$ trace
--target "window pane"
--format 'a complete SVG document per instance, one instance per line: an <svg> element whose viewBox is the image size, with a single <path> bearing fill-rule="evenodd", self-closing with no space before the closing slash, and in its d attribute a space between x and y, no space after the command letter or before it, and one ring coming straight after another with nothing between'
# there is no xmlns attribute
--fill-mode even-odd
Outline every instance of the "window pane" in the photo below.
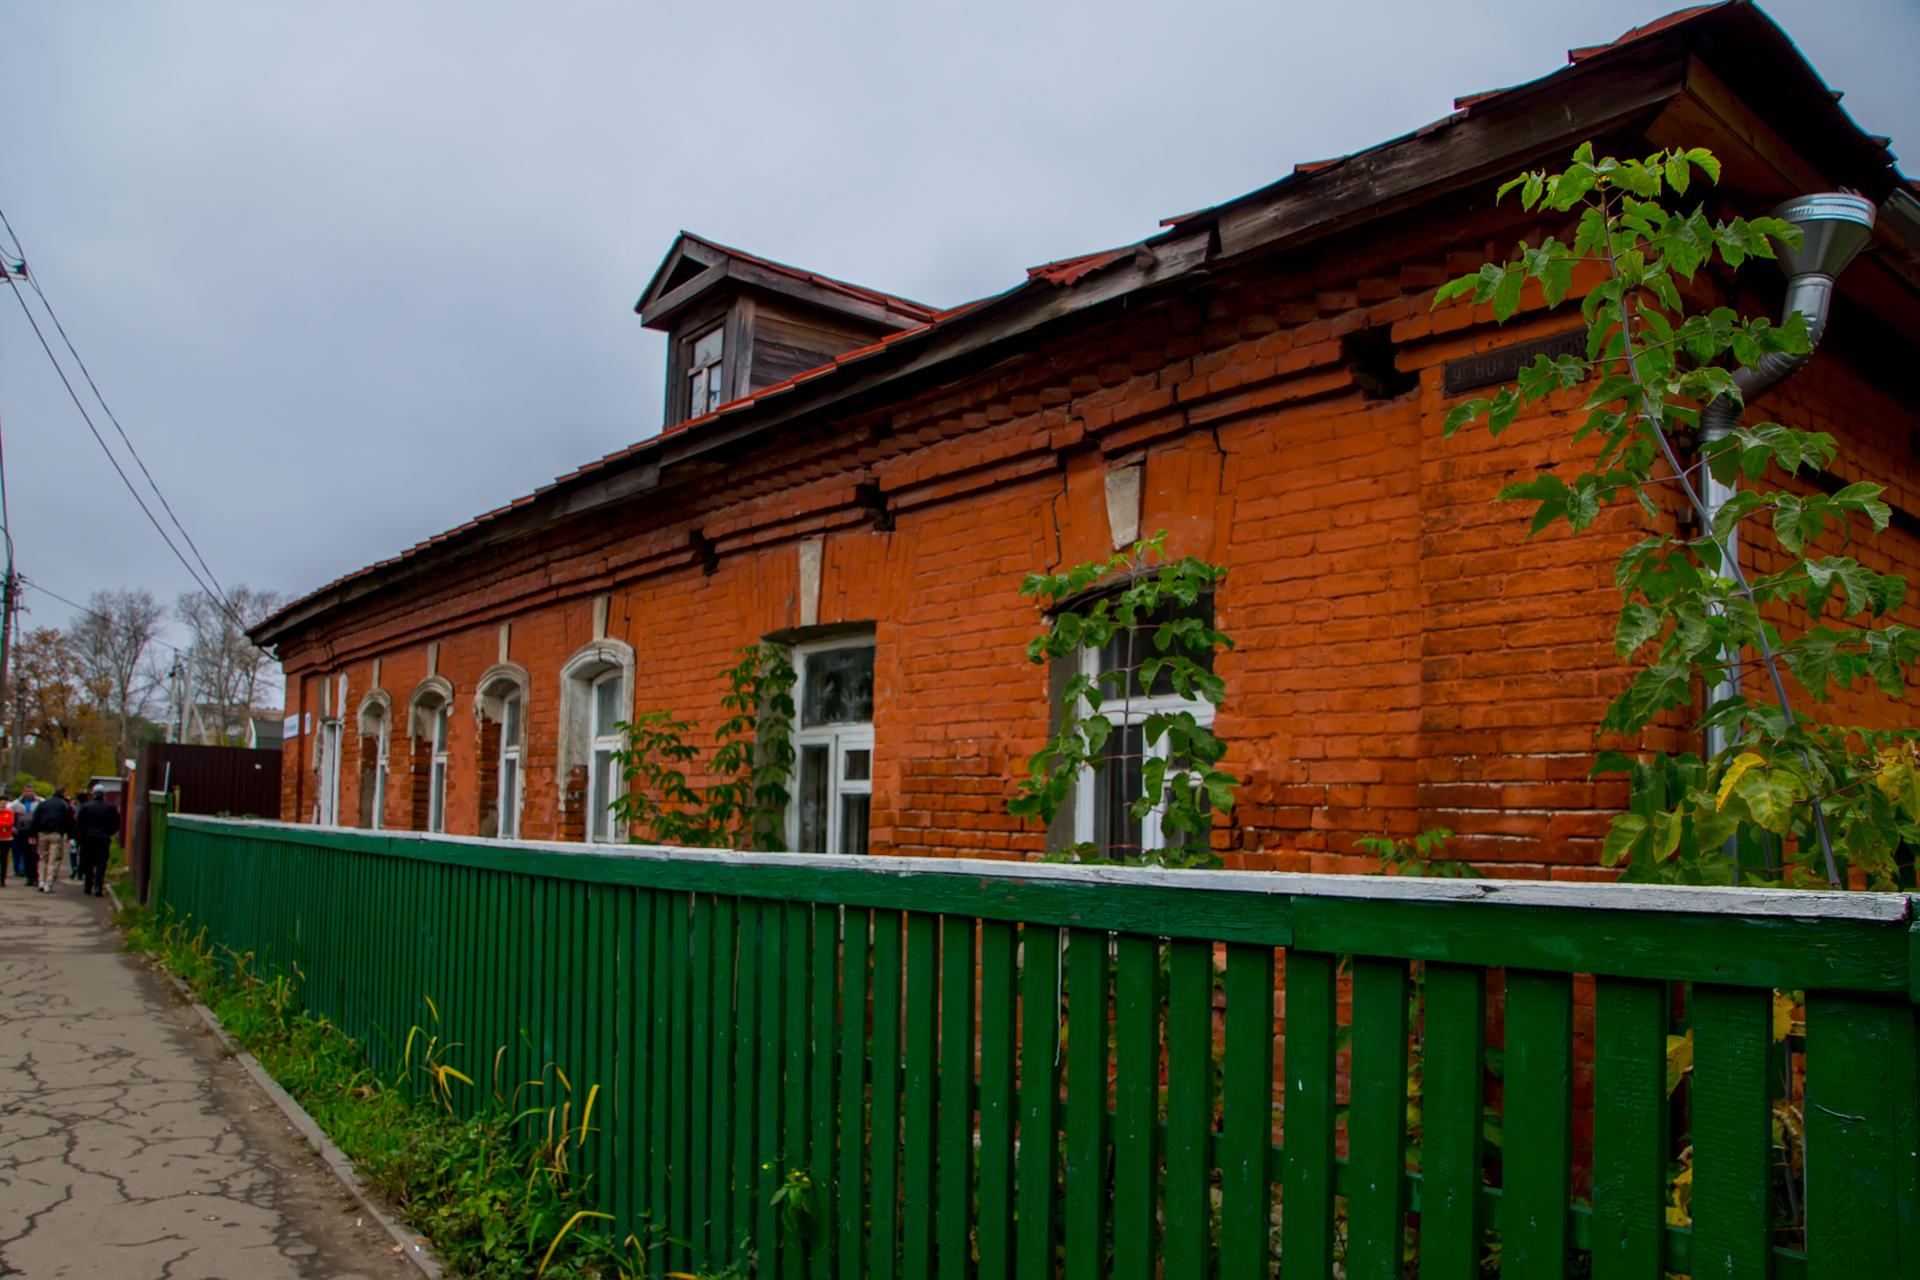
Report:
<svg viewBox="0 0 1920 1280"><path fill-rule="evenodd" d="M804 703L801 709L802 726L871 721L873 712L874 647L869 644L821 651L805 656Z"/></svg>
<svg viewBox="0 0 1920 1280"><path fill-rule="evenodd" d="M604 842L612 837L611 806L616 795L617 766L610 750L595 750L593 766L593 785L589 788L595 800L591 820L590 839Z"/></svg>
<svg viewBox="0 0 1920 1280"><path fill-rule="evenodd" d="M694 341L691 364L696 368L717 363L723 357L723 327L715 327Z"/></svg>
<svg viewBox="0 0 1920 1280"><path fill-rule="evenodd" d="M1143 784L1142 767L1145 747L1143 726L1115 727L1106 745L1104 765L1094 775L1094 844L1107 856L1118 859L1138 858L1143 846L1143 824L1133 819L1130 812L1131 804L1140 796Z"/></svg>
<svg viewBox="0 0 1920 1280"><path fill-rule="evenodd" d="M446 751L449 738L451 707L444 704L436 713L434 724L433 742L435 753Z"/></svg>
<svg viewBox="0 0 1920 1280"><path fill-rule="evenodd" d="M521 697L516 694L506 699L503 709L502 744L506 747L516 747L520 745L521 735Z"/></svg>
<svg viewBox="0 0 1920 1280"><path fill-rule="evenodd" d="M514 838L517 833L518 760L510 756L502 762L500 778L499 817L499 833L504 838Z"/></svg>
<svg viewBox="0 0 1920 1280"><path fill-rule="evenodd" d="M849 749L844 754L843 781L866 781L871 779L871 750L864 748Z"/></svg>
<svg viewBox="0 0 1920 1280"><path fill-rule="evenodd" d="M825 852L828 796L830 785L830 749L824 745L807 745L800 749L798 786L796 790L797 818L796 852Z"/></svg>
<svg viewBox="0 0 1920 1280"><path fill-rule="evenodd" d="M435 760L431 769L430 782L429 831L438 832L444 829L447 776L447 769L445 760Z"/></svg>
<svg viewBox="0 0 1920 1280"><path fill-rule="evenodd" d="M1162 655L1154 642L1159 626L1183 617L1195 617L1211 628L1213 621L1213 601L1206 595L1194 607L1183 609L1170 604L1140 616L1132 628L1119 630L1101 651L1100 668L1101 672L1126 671L1133 673L1145 662ZM1137 674L1130 674L1127 691L1130 696L1172 696L1175 692L1168 672L1164 668L1157 674L1152 690L1142 691ZM1205 670L1213 670L1213 652L1197 653L1175 641L1171 641L1170 652L1189 658ZM1120 696L1119 683L1102 681L1102 689L1110 696Z"/></svg>
<svg viewBox="0 0 1920 1280"><path fill-rule="evenodd" d="M604 680L595 687L594 737L611 736L615 726L621 719L620 709L621 693L624 682L619 676Z"/></svg>
<svg viewBox="0 0 1920 1280"><path fill-rule="evenodd" d="M838 852L849 854L867 854L871 796L864 794L854 795L843 795L840 800L840 848Z"/></svg>

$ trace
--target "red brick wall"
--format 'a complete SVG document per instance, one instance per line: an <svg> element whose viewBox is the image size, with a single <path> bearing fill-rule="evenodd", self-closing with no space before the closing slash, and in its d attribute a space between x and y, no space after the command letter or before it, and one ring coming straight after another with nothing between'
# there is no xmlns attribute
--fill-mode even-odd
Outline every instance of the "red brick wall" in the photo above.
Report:
<svg viewBox="0 0 1920 1280"><path fill-rule="evenodd" d="M1597 533L1526 538L1526 513L1491 500L1504 483L1573 459L1578 396L1559 398L1494 441L1481 430L1442 439L1441 365L1456 356L1578 326L1574 311L1495 329L1465 306L1427 314L1432 284L1496 251L1475 239L1447 255L1378 239L1263 268L1034 346L1026 356L879 413L789 429L696 483L668 482L618 515L597 515L435 575L435 583L363 605L284 647L291 707L313 705L312 678L344 668L357 706L377 657L396 712L388 823L409 826L405 705L436 642L439 672L455 686L456 724L469 724L476 677L499 657L498 624L511 621L510 658L529 670L524 836L578 838L582 825L556 778L561 664L593 636L595 597L609 596L607 631L639 654L636 704L694 718L708 734L721 718L719 673L739 644L800 623L797 543L825 537L818 622L872 623L877 637L874 847L906 853L1033 855L1043 836L1005 814L1012 778L1048 730L1047 678L1022 652L1041 619L1016 589L1024 573L1076 563L1109 551L1101 477L1110 466L1144 460L1143 530L1170 529L1170 549L1226 564L1218 621L1239 645L1218 664L1229 691L1217 724L1244 785L1232 824L1217 834L1231 866L1355 868L1354 837L1448 825L1472 855L1505 874L1592 875L1607 817L1623 803L1621 784L1588 782L1595 724L1625 675L1612 653L1614 555L1646 529L1637 508L1609 512ZM1909 443L1920 417L1885 393L1891 373L1855 368L1839 325L1807 372L1757 409L1841 436L1844 475L1895 476L1894 501L1920 511L1920 476ZM1388 326L1417 388L1393 400L1367 400L1345 366L1340 338L1364 326ZM471 834L480 822L479 734L454 734L448 829ZM1920 541L1896 530L1863 558L1920 573ZM890 532L877 529L856 500L855 485L878 485L894 515ZM307 813L292 793L311 759L291 745L288 816ZM1885 724L1903 711L1869 699L1847 712ZM689 545L695 529L718 550L711 575ZM356 769L343 775L342 813L358 813Z"/></svg>

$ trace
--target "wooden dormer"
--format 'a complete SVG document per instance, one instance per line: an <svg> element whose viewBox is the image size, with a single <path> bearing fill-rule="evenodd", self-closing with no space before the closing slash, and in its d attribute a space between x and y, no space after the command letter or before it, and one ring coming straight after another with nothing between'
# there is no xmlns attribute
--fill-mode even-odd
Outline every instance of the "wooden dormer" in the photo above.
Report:
<svg viewBox="0 0 1920 1280"><path fill-rule="evenodd" d="M845 352L869 344L893 332L924 324L938 313L935 308L738 251L682 231L635 306L645 327L666 332L669 341L663 426L670 427L816 367Z"/></svg>

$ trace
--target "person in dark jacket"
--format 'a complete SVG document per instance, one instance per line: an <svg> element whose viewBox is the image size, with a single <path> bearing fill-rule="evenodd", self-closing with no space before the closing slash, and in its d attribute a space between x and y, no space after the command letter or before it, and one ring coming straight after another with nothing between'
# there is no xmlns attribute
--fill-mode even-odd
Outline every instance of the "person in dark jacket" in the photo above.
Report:
<svg viewBox="0 0 1920 1280"><path fill-rule="evenodd" d="M33 845L31 818L39 803L34 787L29 784L24 787L20 796L9 805L14 815L14 823L11 850L15 871L29 888L37 885L37 857Z"/></svg>
<svg viewBox="0 0 1920 1280"><path fill-rule="evenodd" d="M57 880L60 866L65 859L75 827L74 811L67 798L65 787L61 787L35 808L32 827L38 849L39 892L51 893Z"/></svg>
<svg viewBox="0 0 1920 1280"><path fill-rule="evenodd" d="M96 788L77 811L75 822L80 865L84 878L83 891L99 897L103 894L104 881L112 840L120 833L121 819L120 810L105 798L103 790Z"/></svg>

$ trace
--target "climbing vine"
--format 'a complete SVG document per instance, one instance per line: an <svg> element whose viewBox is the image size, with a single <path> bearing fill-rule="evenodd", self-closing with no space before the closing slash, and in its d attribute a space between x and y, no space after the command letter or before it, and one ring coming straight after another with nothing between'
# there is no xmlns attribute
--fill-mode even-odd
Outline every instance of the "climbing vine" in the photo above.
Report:
<svg viewBox="0 0 1920 1280"><path fill-rule="evenodd" d="M702 773L716 780L698 787L689 782L689 769L697 764L701 753L688 740L694 725L664 710L646 711L620 727L627 744L616 756L629 784L612 806L634 837L643 830L658 844L784 851L784 817L794 760L791 736L795 671L783 647L762 642L737 649L735 664L719 674L727 689L721 703L727 714L717 730L715 750Z"/></svg>
<svg viewBox="0 0 1920 1280"><path fill-rule="evenodd" d="M1648 532L1620 555L1614 577L1623 598L1614 645L1638 670L1605 712L1599 731L1631 739L1664 714L1692 708L1697 690L1745 675L1765 693L1716 698L1695 729L1718 728L1726 744L1713 754L1600 752L1594 772L1627 774L1631 807L1613 820L1603 856L1633 879L1715 883L1733 878L1842 885L1848 865L1876 887L1895 883L1899 850L1920 840L1920 733L1827 723L1795 704L1788 675L1816 706L1857 685L1903 701L1909 668L1920 658L1920 631L1884 619L1907 598L1905 578L1872 570L1844 553L1861 527L1879 533L1892 515L1877 483L1817 486L1838 452L1834 437L1766 422L1735 428L1718 440L1696 437L1705 406L1741 401L1733 369L1811 350L1805 317L1797 312L1782 324L1687 302L1695 276L1716 257L1728 270L1775 256L1775 243L1799 247L1800 231L1776 217L1710 219L1703 207L1671 209L1701 179L1718 182L1719 162L1704 148L1666 150L1642 159L1598 158L1583 144L1561 172L1525 172L1498 188L1501 199L1516 191L1525 209L1566 216L1572 244L1551 235L1439 288L1434 307L1465 297L1504 323L1518 312L1524 285L1536 282L1550 310L1569 298L1578 272L1596 279L1579 303L1586 326L1585 355L1537 356L1512 385L1455 407L1444 422L1447 435L1478 421L1497 437L1527 404L1582 390L1585 417L1571 441L1598 443L1590 468L1569 479L1550 471L1505 488L1501 498L1533 503L1532 533L1563 523L1575 532L1590 528L1609 505L1631 497L1643 511ZM1734 552L1737 530L1765 520L1786 566L1750 574ZM1706 474L1744 486L1714 510L1701 497Z"/></svg>
<svg viewBox="0 0 1920 1280"><path fill-rule="evenodd" d="M1227 570L1194 557L1167 560L1164 530L1107 559L1083 563L1063 573L1028 575L1019 589L1050 614L1049 626L1027 646L1031 663L1058 664L1066 671L1056 730L1033 756L1008 809L1014 815L1050 824L1073 797L1082 776L1111 769L1139 781L1122 796L1131 820L1150 833L1157 818L1158 844L1077 842L1065 853L1072 858L1107 858L1184 866L1216 865L1210 842L1215 814L1230 812L1238 779L1218 768L1226 747L1193 707L1217 708L1226 688L1214 669L1214 654L1233 645L1231 639L1212 625L1212 596ZM1137 725L1138 736L1118 730Z"/></svg>

